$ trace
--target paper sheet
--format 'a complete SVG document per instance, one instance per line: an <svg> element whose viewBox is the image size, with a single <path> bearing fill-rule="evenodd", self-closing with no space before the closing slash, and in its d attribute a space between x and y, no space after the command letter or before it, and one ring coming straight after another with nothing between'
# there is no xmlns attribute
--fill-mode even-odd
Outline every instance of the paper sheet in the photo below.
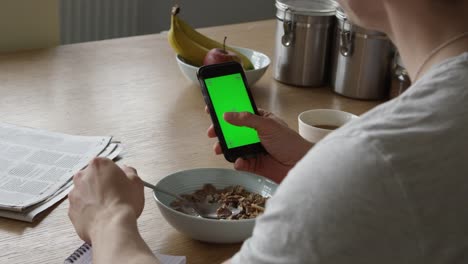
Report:
<svg viewBox="0 0 468 264"><path fill-rule="evenodd" d="M85 243L72 253L64 262L64 264L92 264L92 247ZM154 252L155 256L157 257L161 264L186 264L186 256L174 256L161 254L155 251Z"/></svg>
<svg viewBox="0 0 468 264"><path fill-rule="evenodd" d="M63 187L70 179L72 175L84 167L91 159L99 154L109 145L111 137L96 137L76 136L17 126L4 123L0 123L0 209L20 212L31 206L46 200Z"/></svg>
<svg viewBox="0 0 468 264"><path fill-rule="evenodd" d="M72 178L70 178L68 182L54 194L43 201L39 203L29 207L21 212L16 211L0 210L0 217L4 217L28 222L32 222L37 215L61 200L66 197L73 187ZM107 148L103 150L99 157L106 157L110 159L114 159L121 153L122 149L121 145L116 143L110 143Z"/></svg>

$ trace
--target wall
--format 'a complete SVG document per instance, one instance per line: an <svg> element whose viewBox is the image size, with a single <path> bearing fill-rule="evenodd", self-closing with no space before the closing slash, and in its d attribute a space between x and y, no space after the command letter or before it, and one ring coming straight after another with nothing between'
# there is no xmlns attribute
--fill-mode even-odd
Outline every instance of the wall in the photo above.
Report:
<svg viewBox="0 0 468 264"><path fill-rule="evenodd" d="M274 18L275 11L274 0L181 0L177 1L160 0L60 0L61 26L61 43L65 44L78 42L146 34L157 33L169 29L171 8L176 1L181 6L181 17L195 27L202 27L243 22Z"/></svg>
<svg viewBox="0 0 468 264"><path fill-rule="evenodd" d="M181 7L181 16L188 22L195 27L202 27L236 23L266 19L270 19L274 18L276 8L274 0L195 0L173 1L163 1L143 0L144 10L142 16L144 20L141 26L141 33L151 33L169 29L170 23L170 12L174 2L178 2Z"/></svg>
<svg viewBox="0 0 468 264"><path fill-rule="evenodd" d="M5 52L23 49L30 49L54 46L59 43L59 29L58 6L58 0L0 0L0 52Z"/></svg>

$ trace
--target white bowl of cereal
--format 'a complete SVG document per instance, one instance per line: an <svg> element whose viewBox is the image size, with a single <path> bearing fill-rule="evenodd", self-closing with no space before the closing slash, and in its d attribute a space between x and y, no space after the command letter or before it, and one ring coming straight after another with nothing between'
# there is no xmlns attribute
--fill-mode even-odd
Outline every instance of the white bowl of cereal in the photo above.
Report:
<svg viewBox="0 0 468 264"><path fill-rule="evenodd" d="M255 222L256 217L262 213L265 204L252 204L252 207L236 211L236 215L220 215L220 219L211 219L203 218L187 214L177 210L174 206L174 198L163 193L153 192L153 196L164 218L178 231L196 240L214 243L235 243L242 242L246 239L251 236ZM167 176L157 183L156 186L180 195L190 195L203 188L204 185L209 184L215 187L218 193L222 193L224 198L231 190L233 195L238 195L234 192L241 190L246 195L250 193L251 197L257 194L263 197L268 198L272 196L276 190L278 185L272 181L264 177L251 173L219 168L201 168L177 172ZM241 202L237 205L241 208Z"/></svg>

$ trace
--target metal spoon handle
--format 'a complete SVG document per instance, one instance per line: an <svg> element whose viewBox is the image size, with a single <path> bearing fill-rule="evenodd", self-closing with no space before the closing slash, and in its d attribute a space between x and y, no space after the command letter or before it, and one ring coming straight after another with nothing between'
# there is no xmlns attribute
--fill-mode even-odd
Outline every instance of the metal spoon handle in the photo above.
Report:
<svg viewBox="0 0 468 264"><path fill-rule="evenodd" d="M163 193L167 195L171 196L180 200L186 200L180 196L179 195L169 191L163 189L155 186L155 185L149 183L145 181L142 181L144 186L150 188L154 190L152 191Z"/></svg>
<svg viewBox="0 0 468 264"><path fill-rule="evenodd" d="M152 189L156 189L156 186L149 183L143 180L142 181L144 186Z"/></svg>
<svg viewBox="0 0 468 264"><path fill-rule="evenodd" d="M159 192L173 197L179 200L184 202L186 208L189 208L193 211L187 211L188 209L184 212L190 215L205 218L214 219L218 219L217 215L216 210L207 210L211 213L206 213L202 214L199 207L194 203L174 193L155 186L145 181L142 181L144 186L150 188L155 192Z"/></svg>

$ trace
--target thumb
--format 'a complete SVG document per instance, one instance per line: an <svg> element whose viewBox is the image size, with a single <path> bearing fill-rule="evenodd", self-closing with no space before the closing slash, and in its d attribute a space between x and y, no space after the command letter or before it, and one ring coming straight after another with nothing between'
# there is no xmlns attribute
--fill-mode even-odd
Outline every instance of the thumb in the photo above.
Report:
<svg viewBox="0 0 468 264"><path fill-rule="evenodd" d="M253 114L249 112L228 112L224 113L224 120L233 125L240 126L244 126L256 129L257 131L265 129L271 126L272 124L272 120L263 117L258 115Z"/></svg>

